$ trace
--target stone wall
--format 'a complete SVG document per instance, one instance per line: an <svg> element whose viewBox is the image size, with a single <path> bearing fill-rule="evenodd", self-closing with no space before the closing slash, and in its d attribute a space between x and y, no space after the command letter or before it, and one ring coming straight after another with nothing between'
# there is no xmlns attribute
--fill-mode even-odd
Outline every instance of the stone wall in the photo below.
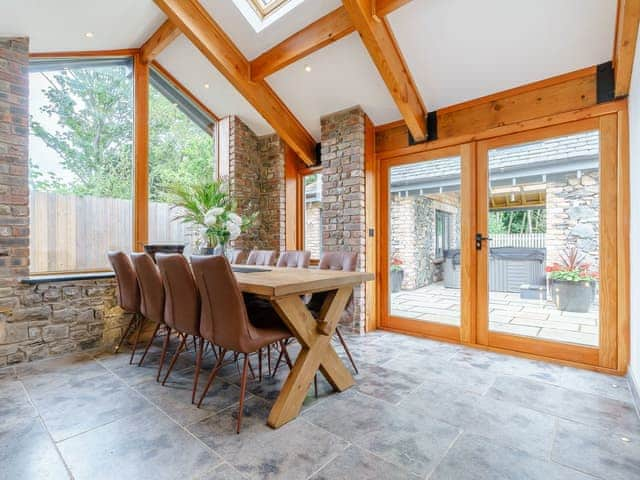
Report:
<svg viewBox="0 0 640 480"><path fill-rule="evenodd" d="M560 179L553 179L547 183L546 194L546 229L545 242L547 250L547 265L559 261L560 254L568 248L575 246L580 252L586 254L586 261L591 263L593 269L598 270L599 266L599 214L600 210L599 179L599 171L590 171L582 175L580 179L574 174L566 175Z"/></svg>
<svg viewBox="0 0 640 480"><path fill-rule="evenodd" d="M332 114L321 119L322 200L323 206L322 220L323 230L322 244L324 252L337 251L354 252L358 254L358 269L363 270L365 263L366 244L365 201L365 114L359 106ZM345 326L356 332L363 332L365 325L365 288L357 287L354 292L354 314Z"/></svg>
<svg viewBox="0 0 640 480"><path fill-rule="evenodd" d="M322 243L322 206L320 201L311 202L305 203L305 222L304 226L305 238L305 249L311 252L311 258L318 259L320 258Z"/></svg>

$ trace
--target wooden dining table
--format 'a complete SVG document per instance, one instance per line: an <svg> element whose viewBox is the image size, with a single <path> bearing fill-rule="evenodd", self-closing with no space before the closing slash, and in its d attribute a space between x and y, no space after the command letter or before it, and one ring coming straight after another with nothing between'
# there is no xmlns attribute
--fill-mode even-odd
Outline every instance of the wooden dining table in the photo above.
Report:
<svg viewBox="0 0 640 480"><path fill-rule="evenodd" d="M270 412L267 423L274 428L278 428L297 417L316 373L319 370L336 391L343 391L353 386L355 382L353 377L333 348L331 341L341 316L349 301L355 286L374 279L373 274L364 272L350 272L330 270L247 266L233 265L234 273L242 291L269 300L284 322L301 345L301 350ZM312 315L303 299L303 295L327 291L326 298L317 319Z"/></svg>

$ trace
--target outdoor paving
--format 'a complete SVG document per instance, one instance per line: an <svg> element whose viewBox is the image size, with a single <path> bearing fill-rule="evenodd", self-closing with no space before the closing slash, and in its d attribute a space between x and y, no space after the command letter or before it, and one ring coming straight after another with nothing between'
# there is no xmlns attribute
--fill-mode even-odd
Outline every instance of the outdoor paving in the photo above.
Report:
<svg viewBox="0 0 640 480"><path fill-rule="evenodd" d="M598 324L599 316L597 304L592 305L589 313L560 312L550 300L522 300L518 293L490 292L490 330L549 340L593 346L597 346L599 333ZM391 294L391 315L454 325L460 324L460 289L446 288L441 282L413 290L404 290Z"/></svg>
<svg viewBox="0 0 640 480"><path fill-rule="evenodd" d="M281 367L276 377L249 382L242 430L239 436L234 430L239 390L238 366L231 364L224 368L200 410L190 403L193 352L188 352L165 387L155 382L157 348L145 367L129 366L127 354L77 353L54 359L0 369L0 479L214 479L457 479L543 479L640 479L640 424L627 379L424 339L376 331L367 335L346 337L360 370L354 388L336 395L321 377L317 399L310 390L299 417L276 431L266 426L268 412L289 371ZM203 365L210 370L213 360L210 353Z"/></svg>

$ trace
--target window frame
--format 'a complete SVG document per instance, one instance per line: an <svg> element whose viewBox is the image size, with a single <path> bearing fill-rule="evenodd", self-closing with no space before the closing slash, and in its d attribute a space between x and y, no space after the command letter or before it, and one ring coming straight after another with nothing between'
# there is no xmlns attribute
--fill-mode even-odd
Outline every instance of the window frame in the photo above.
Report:
<svg viewBox="0 0 640 480"><path fill-rule="evenodd" d="M296 245L298 250L305 250L305 223L306 218L305 211L305 178L311 175L322 173L322 166L313 166L315 167L310 167L298 169L297 174L297 189L298 219ZM318 265L321 259L312 257L310 260L310 265ZM322 237L320 240L321 244L320 247L322 250Z"/></svg>

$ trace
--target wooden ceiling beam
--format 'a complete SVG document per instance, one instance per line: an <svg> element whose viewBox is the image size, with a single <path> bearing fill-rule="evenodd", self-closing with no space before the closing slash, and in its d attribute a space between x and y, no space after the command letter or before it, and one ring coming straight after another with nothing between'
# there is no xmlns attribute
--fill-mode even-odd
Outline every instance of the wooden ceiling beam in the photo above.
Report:
<svg viewBox="0 0 640 480"><path fill-rule="evenodd" d="M315 21L260 55L250 62L252 80L262 79L274 73L320 49L354 32L355 26L343 6ZM375 5L375 12L378 17L383 17L412 0L376 0Z"/></svg>
<svg viewBox="0 0 640 480"><path fill-rule="evenodd" d="M410 73L387 20L378 18L374 14L375 3L371 0L343 0L343 4L361 37L363 42L395 102L411 134L416 141L426 140L427 135L426 118L427 112L419 92Z"/></svg>
<svg viewBox="0 0 640 480"><path fill-rule="evenodd" d="M615 79L615 98L625 97L629 92L638 31L638 27L640 19L640 0L618 0L618 10L615 41L614 48L613 63Z"/></svg>
<svg viewBox="0 0 640 480"><path fill-rule="evenodd" d="M170 20L167 20L158 28L140 48L140 59L142 63L147 64L151 63L162 51L178 37L181 33L178 27L173 24Z"/></svg>
<svg viewBox="0 0 640 480"><path fill-rule="evenodd" d="M249 62L217 23L213 19L197 0L154 0L159 7L180 30L207 58L263 117L274 129L284 142L288 144L307 165L315 165L315 140L307 131L264 80L251 81Z"/></svg>

